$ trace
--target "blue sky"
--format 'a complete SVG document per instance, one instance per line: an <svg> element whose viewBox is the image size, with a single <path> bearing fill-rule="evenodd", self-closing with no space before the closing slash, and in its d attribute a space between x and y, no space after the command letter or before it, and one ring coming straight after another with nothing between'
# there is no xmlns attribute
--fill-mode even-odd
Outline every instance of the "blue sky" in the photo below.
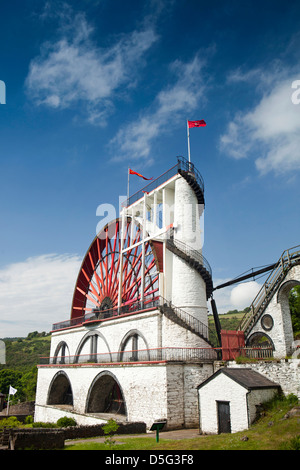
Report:
<svg viewBox="0 0 300 470"><path fill-rule="evenodd" d="M26 334L32 330L49 331L52 323L68 319L75 280L82 259L96 233L99 218L96 214L97 207L104 203L118 204L118 197L127 194L127 166L150 177L158 176L176 163L176 155L187 156L186 120L206 119L207 127L190 131L191 158L204 178L206 199L204 253L212 268L215 285L247 271L276 261L284 250L299 244L300 104L292 101L293 82L300 79L300 6L298 1L274 1L129 0L85 0L68 2L35 0L13 0L0 5L0 79L6 84L6 104L0 104L0 164L1 174L0 197L0 337ZM261 278L255 282L220 291L216 297L220 313L236 307L245 308L261 283ZM143 180L131 178L131 193L141 188Z"/></svg>

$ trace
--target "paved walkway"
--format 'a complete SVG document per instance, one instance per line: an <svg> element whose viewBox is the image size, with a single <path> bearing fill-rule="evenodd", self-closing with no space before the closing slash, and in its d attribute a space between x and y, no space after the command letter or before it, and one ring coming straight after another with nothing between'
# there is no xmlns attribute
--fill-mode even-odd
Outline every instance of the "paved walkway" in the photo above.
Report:
<svg viewBox="0 0 300 470"><path fill-rule="evenodd" d="M199 429L184 429L180 430L168 431L163 432L163 431L159 433L159 439L173 439L177 440L193 438L200 437ZM156 438L156 432L148 432L141 434L125 434L120 435L116 434L114 437L117 443L121 443L123 438L147 437L151 437ZM64 445L74 445L74 444L90 442L100 443L104 442L105 437L94 437L92 438L81 439L71 440L66 440Z"/></svg>

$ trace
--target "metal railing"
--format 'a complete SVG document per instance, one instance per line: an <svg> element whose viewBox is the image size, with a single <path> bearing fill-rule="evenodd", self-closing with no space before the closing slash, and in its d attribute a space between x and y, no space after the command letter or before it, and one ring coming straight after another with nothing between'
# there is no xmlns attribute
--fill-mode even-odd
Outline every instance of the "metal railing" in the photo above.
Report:
<svg viewBox="0 0 300 470"><path fill-rule="evenodd" d="M250 306L250 311L244 315L238 328L238 330L243 330L246 335L248 331L254 325L264 311L283 278L292 266L300 262L300 244L283 252L278 262L265 282Z"/></svg>
<svg viewBox="0 0 300 470"><path fill-rule="evenodd" d="M210 331L211 331L207 325L203 323L192 315L188 313L180 308L175 306L169 301L160 296L160 309L163 313L167 314L167 309L170 309L179 321L180 321L184 324L186 328L191 330L198 334L205 339L208 340Z"/></svg>
<svg viewBox="0 0 300 470"><path fill-rule="evenodd" d="M154 298L152 297L150 298L146 297L143 302L141 301L137 301L111 309L103 310L94 309L90 312L82 316L75 318L56 323L52 325L52 331L56 331L61 329L68 328L81 325L87 322L100 321L106 319L117 317L128 314L141 313L141 311L146 310L156 309L160 305L160 301L158 296Z"/></svg>
<svg viewBox="0 0 300 470"><path fill-rule="evenodd" d="M212 348L189 348L163 347L165 348L160 348L136 350L130 350L115 352L110 352L90 354L71 355L67 356L43 357L40 358L39 365L52 365L91 364L121 363L144 362L194 362L215 360L217 357L217 351Z"/></svg>
<svg viewBox="0 0 300 470"><path fill-rule="evenodd" d="M273 356L273 348L271 347L244 347L246 348L241 348L240 352L240 356L241 356L252 359L265 359L272 358Z"/></svg>
<svg viewBox="0 0 300 470"><path fill-rule="evenodd" d="M194 177L203 194L204 194L204 181L199 171L196 169L194 164L190 162L185 158L181 156L177 156L178 164L178 170L180 170L188 173Z"/></svg>
<svg viewBox="0 0 300 470"><path fill-rule="evenodd" d="M55 323L52 327L52 331L56 331L61 329L75 327L90 322L96 322L111 318L117 318L123 315L131 315L160 308L160 312L164 313L164 307L170 308L176 317L183 322L185 327L189 329L193 329L196 333L198 333L205 338L208 338L209 332L208 327L193 316L179 308L175 306L169 301L158 295L157 297L149 299L145 298L144 302L139 301L113 309L98 311L95 309L91 312L77 318Z"/></svg>
<svg viewBox="0 0 300 470"><path fill-rule="evenodd" d="M179 240L172 237L167 239L166 244L167 248L169 248L172 252L172 249L176 248L183 253L196 261L202 266L204 267L209 274L212 279L212 270L208 262L204 256L198 251L190 247L183 242Z"/></svg>
<svg viewBox="0 0 300 470"><path fill-rule="evenodd" d="M166 347L160 348L134 350L128 350L124 351L74 355L63 356L45 357L40 357L39 365L56 365L60 366L67 365L99 364L140 363L167 362L180 362L193 363L218 360L222 358L222 348L209 348ZM252 348L246 347L233 350L233 357L244 357L250 359L258 360L271 359L273 356L273 349L269 347L264 348L256 347ZM228 347L223 349L227 351Z"/></svg>
<svg viewBox="0 0 300 470"><path fill-rule="evenodd" d="M199 171L195 167L193 163L188 162L188 160L181 156L177 156L177 164L172 167L168 170L131 196L127 200L122 203L122 207L128 207L143 197L145 192L148 193L159 187L161 185L177 174L181 171L187 172L194 177L202 192L204 193L204 182L202 177Z"/></svg>

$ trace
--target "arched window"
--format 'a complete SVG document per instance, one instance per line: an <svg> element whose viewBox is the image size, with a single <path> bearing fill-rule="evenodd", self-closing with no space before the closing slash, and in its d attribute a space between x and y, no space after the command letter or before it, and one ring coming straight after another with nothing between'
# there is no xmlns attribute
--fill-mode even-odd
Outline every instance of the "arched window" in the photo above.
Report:
<svg viewBox="0 0 300 470"><path fill-rule="evenodd" d="M275 349L274 344L272 340L268 334L264 332L255 332L247 339L247 343L246 346L252 348L272 348L274 352Z"/></svg>
<svg viewBox="0 0 300 470"><path fill-rule="evenodd" d="M74 363L95 362L111 362L111 355L109 347L107 342L104 336L100 332L96 331L90 331L83 337L79 345L75 354Z"/></svg>
<svg viewBox="0 0 300 470"><path fill-rule="evenodd" d="M119 350L119 362L140 361L150 361L150 353L148 345L146 340L142 333L137 330L130 330L123 338L120 345Z"/></svg>
<svg viewBox="0 0 300 470"><path fill-rule="evenodd" d="M68 346L66 342L65 341L61 341L57 346L54 355L53 360L53 364L58 364L56 363L63 364L68 364L70 361L70 355Z"/></svg>

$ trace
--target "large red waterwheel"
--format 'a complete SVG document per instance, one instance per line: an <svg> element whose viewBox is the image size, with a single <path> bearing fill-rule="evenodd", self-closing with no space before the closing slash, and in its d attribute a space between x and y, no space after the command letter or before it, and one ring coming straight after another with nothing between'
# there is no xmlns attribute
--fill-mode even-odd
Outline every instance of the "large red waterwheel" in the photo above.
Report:
<svg viewBox="0 0 300 470"><path fill-rule="evenodd" d="M143 237L142 228L138 225L133 225L128 217L122 232L121 225L121 219L117 219L109 224L95 237L86 254L82 263L76 283L73 298L71 316L72 320L91 312L98 312L115 309L119 306L120 279L122 280L121 299L121 305L129 308L136 302L143 300L147 302L155 299L159 294L159 260L156 254L154 245L151 241L145 242L144 269L143 264L142 241ZM121 241L123 235L123 258L121 263ZM143 287L144 296L141 291Z"/></svg>

